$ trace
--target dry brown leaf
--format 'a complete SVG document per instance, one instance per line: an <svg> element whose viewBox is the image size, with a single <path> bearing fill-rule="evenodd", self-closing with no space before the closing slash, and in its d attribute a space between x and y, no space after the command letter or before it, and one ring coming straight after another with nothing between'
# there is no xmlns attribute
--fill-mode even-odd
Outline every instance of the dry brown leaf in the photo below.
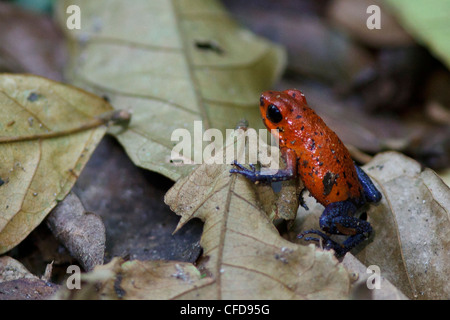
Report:
<svg viewBox="0 0 450 320"><path fill-rule="evenodd" d="M43 220L53 207L67 195L90 156L106 131L105 123L111 117L98 118L112 110L111 106L102 99L84 91L36 76L2 74L0 78L0 107L2 111L0 141L0 202L2 207L0 211L0 254L9 250L19 243Z"/></svg>

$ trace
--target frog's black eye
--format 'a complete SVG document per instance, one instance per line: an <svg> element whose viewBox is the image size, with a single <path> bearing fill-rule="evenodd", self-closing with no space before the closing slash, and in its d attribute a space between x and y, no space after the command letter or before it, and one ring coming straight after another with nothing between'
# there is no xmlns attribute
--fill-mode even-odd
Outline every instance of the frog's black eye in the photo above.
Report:
<svg viewBox="0 0 450 320"><path fill-rule="evenodd" d="M266 115L269 120L273 123L279 123L283 118L283 117L280 111L275 105L272 104L268 106Z"/></svg>

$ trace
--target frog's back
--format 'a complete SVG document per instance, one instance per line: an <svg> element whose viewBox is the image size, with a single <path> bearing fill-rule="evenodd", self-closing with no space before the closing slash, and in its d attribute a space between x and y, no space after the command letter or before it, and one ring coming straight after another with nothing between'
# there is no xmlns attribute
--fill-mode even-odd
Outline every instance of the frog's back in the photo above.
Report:
<svg viewBox="0 0 450 320"><path fill-rule="evenodd" d="M296 90L288 90L283 92L268 92L263 94L268 101L272 100L277 101L277 107L283 111L285 120L279 123L277 127L280 137L280 148L284 147L294 150L298 158L298 174L305 186L316 199L320 203L325 206L331 203L350 199L357 202L361 199L362 190L353 161L349 152L339 138L312 109L308 107L303 94Z"/></svg>

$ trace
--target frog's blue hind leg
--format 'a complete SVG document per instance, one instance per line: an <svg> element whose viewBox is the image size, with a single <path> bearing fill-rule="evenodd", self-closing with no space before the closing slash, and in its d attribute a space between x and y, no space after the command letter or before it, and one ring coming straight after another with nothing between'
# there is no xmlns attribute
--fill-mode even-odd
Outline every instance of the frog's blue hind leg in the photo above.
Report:
<svg viewBox="0 0 450 320"><path fill-rule="evenodd" d="M324 231L330 234L340 234L350 236L341 244L337 243L324 233L318 230L309 230L299 235L298 238L304 238L307 241L320 241L319 239L312 237L303 237L307 234L315 234L320 236L324 240L323 245L324 249L333 249L338 257L344 256L349 251L369 237L372 232L372 228L369 222L354 217L353 214L357 211L357 207L350 201L341 201L343 202L330 203L325 209L320 218L320 228Z"/></svg>
<svg viewBox="0 0 450 320"><path fill-rule="evenodd" d="M356 171L358 176L358 178L363 189L363 192L366 202L369 202L376 203L380 201L382 197L382 195L375 186L370 178L359 166L355 164Z"/></svg>

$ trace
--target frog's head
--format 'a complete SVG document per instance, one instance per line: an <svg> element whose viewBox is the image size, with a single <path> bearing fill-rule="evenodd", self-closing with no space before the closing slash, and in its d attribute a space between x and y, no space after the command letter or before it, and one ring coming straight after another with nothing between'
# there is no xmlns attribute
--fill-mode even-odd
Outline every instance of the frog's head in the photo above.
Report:
<svg viewBox="0 0 450 320"><path fill-rule="evenodd" d="M263 93L260 99L260 110L264 124L269 130L278 129L279 132L280 144L283 144L284 137L294 132L298 124L297 118L307 104L304 94L300 91L295 89L291 89L280 92L278 91L267 91Z"/></svg>

